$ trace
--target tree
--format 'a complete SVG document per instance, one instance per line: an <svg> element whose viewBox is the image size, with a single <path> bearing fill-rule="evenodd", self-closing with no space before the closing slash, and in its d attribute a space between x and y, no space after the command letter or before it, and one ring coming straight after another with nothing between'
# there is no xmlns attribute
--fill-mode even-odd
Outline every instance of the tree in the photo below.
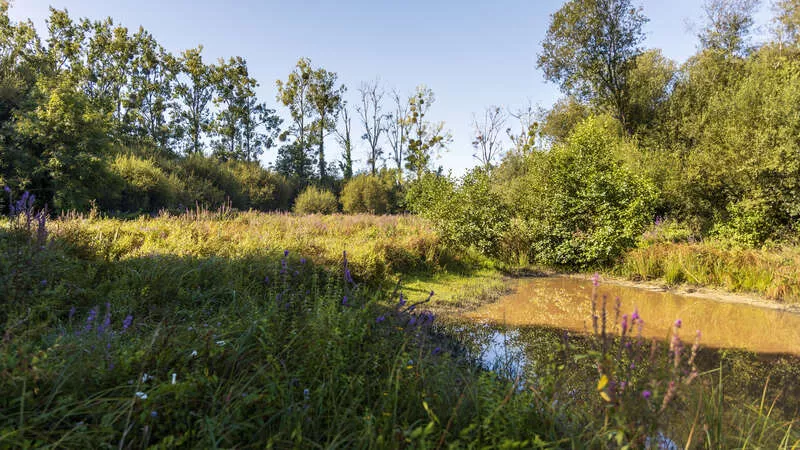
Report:
<svg viewBox="0 0 800 450"><path fill-rule="evenodd" d="M324 182L327 178L324 151L324 144L325 136L335 129L338 114L342 105L342 96L345 90L344 85L336 86L338 75L334 72L330 72L322 68L311 71L311 83L309 87L309 99L318 117L314 128L317 132L318 147L317 158L319 179Z"/></svg>
<svg viewBox="0 0 800 450"><path fill-rule="evenodd" d="M133 36L136 51L131 62L132 68L128 101L127 121L133 135L149 139L163 150L167 149L171 131L167 124L166 113L171 106L173 84L175 77L175 69L174 58L159 45L150 33L142 28Z"/></svg>
<svg viewBox="0 0 800 450"><path fill-rule="evenodd" d="M367 83L363 83L359 89L361 104L356 108L358 112L365 131L362 137L369 144L369 156L366 162L370 165L371 175L377 174L377 162L382 157L383 151L379 144L380 135L386 130L386 120L388 116L382 112L382 102L385 92L379 85L378 80Z"/></svg>
<svg viewBox="0 0 800 450"><path fill-rule="evenodd" d="M663 56L662 52L656 48L644 52L638 56L630 73L629 80L630 98L627 115L632 130L644 132L666 117L665 109L677 79L678 72L675 62Z"/></svg>
<svg viewBox="0 0 800 450"><path fill-rule="evenodd" d="M702 48L719 51L724 54L742 56L748 51L747 38L754 24L753 14L758 8L760 0L705 0L703 6L707 22L705 27L701 32L699 36Z"/></svg>
<svg viewBox="0 0 800 450"><path fill-rule="evenodd" d="M125 27L115 26L111 18L105 20L93 22L87 19L82 20L82 27L89 38L84 51L86 63L86 76L84 90L96 107L106 111L113 111L115 123L121 123L123 115L123 103L130 88L129 82L132 70L131 62L136 51L136 44Z"/></svg>
<svg viewBox="0 0 800 450"><path fill-rule="evenodd" d="M409 114L404 120L407 131L408 153L406 159L406 168L414 173L418 179L428 170L432 157L436 155L451 142L452 138L449 131L444 131L444 122L432 123L425 119L435 99L433 91L425 86L421 85L416 88L416 92L409 100Z"/></svg>
<svg viewBox="0 0 800 450"><path fill-rule="evenodd" d="M513 150L519 155L527 154L537 146L537 139L542 135L542 128L540 124L544 112L541 107L534 107L530 100L525 107L513 111L509 110L508 117L516 120L518 125L517 132L511 127L506 128L505 132L514 147Z"/></svg>
<svg viewBox="0 0 800 450"><path fill-rule="evenodd" d="M388 140L392 149L392 159L396 165L398 177L398 182L402 182L402 171L404 163L408 136L408 123L407 118L409 113L408 108L410 103L410 99L401 98L400 94L396 90L391 93L395 108L393 113L387 115L387 127L386 131Z"/></svg>
<svg viewBox="0 0 800 450"><path fill-rule="evenodd" d="M479 120L477 116L473 114L473 129L475 133L475 140L471 143L477 152L474 156L487 170L491 168L493 159L500 154L501 150L500 134L503 129L506 119L504 111L500 107L492 106L485 109L482 120Z"/></svg>
<svg viewBox="0 0 800 450"><path fill-rule="evenodd" d="M774 30L779 43L781 46L786 43L794 45L797 45L800 40L800 0L778 0L773 4L773 8L776 14L774 21Z"/></svg>
<svg viewBox="0 0 800 450"><path fill-rule="evenodd" d="M239 129L240 139L240 150L237 158L247 161L255 161L264 151L273 147L279 134L279 130L282 120L276 114L275 110L268 108L266 104L259 102L254 95L243 99Z"/></svg>
<svg viewBox="0 0 800 450"><path fill-rule="evenodd" d="M214 154L223 160L234 159L249 161L255 160L266 148L271 148L278 134L277 129L281 122L275 115L275 111L268 108L257 100L254 89L259 85L249 74L246 61L239 56L227 62L220 60L212 74L212 78L216 94L213 102L220 107L211 128L217 133L218 139L214 145Z"/></svg>
<svg viewBox="0 0 800 450"><path fill-rule="evenodd" d="M544 71L546 80L558 83L564 93L611 109L614 116L628 129L626 113L628 104L628 76L635 60L642 50L640 46L644 39L642 27L647 20L639 8L634 7L629 0L570 0L553 15L538 60L538 67Z"/></svg>
<svg viewBox="0 0 800 450"><path fill-rule="evenodd" d="M284 174L297 176L303 183L311 177L309 162L313 162L310 153L311 143L309 136L313 129L314 107L310 97L310 93L312 82L312 70L309 59L301 58L297 63L295 69L289 75L286 81L276 80L278 92L277 97L278 101L288 108L292 119L291 125L280 136L281 141L286 141L290 135L294 138L294 142L284 146L280 151L277 165Z"/></svg>
<svg viewBox="0 0 800 450"><path fill-rule="evenodd" d="M339 162L339 167L342 172L344 180L347 181L351 179L353 175L352 144L351 132L352 126L352 120L347 106L347 102L343 102L340 116L342 120L342 128L337 128L336 132L337 140L342 148L343 152L343 160Z"/></svg>
<svg viewBox="0 0 800 450"><path fill-rule="evenodd" d="M175 86L175 95L179 101L177 113L177 125L186 131L185 153L203 153L203 133L207 132L212 121L211 112L209 106L213 98L212 74L217 69L212 65L205 65L202 58L203 46L197 48L184 51L178 61L180 73Z"/></svg>

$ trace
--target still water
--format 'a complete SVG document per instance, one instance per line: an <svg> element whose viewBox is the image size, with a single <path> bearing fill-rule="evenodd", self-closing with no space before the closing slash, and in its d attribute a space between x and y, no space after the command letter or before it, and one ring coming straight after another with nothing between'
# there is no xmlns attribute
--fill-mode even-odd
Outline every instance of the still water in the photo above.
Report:
<svg viewBox="0 0 800 450"><path fill-rule="evenodd" d="M606 302L608 330L620 328L613 326L621 320L616 318L617 299L619 299L619 315L638 313L645 323L641 333L646 337L665 339L676 320L682 320L682 335L686 341L693 341L697 330L701 330L701 343L704 347L742 349L761 354L779 354L800 355L800 314L739 303L728 303L710 299L601 283L597 290L597 310L601 311L604 297ZM592 333L593 329L592 314L592 281L566 277L544 277L518 280L513 293L466 315L467 319L515 328L537 326Z"/></svg>

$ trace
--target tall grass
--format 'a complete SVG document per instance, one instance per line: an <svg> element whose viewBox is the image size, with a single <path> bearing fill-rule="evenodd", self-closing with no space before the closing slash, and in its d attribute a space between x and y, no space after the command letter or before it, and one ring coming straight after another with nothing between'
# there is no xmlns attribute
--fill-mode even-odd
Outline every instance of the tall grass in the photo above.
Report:
<svg viewBox="0 0 800 450"><path fill-rule="evenodd" d="M655 243L631 250L625 254L622 260L614 269L617 274L634 279L662 279L670 284L687 283L695 285L719 287L734 292L748 292L762 294L768 298L789 303L800 303L800 249L792 247L780 247L772 249L748 249L728 248L720 243L705 242L701 243Z"/></svg>

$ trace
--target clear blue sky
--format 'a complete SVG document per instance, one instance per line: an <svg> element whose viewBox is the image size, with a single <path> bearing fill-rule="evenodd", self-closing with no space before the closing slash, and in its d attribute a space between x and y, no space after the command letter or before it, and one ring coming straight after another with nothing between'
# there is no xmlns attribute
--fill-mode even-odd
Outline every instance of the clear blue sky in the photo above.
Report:
<svg viewBox="0 0 800 450"><path fill-rule="evenodd" d="M547 107L559 96L556 86L545 82L535 63L551 15L564 2L557 0L426 0L391 1L387 0L307 0L285 1L246 0L12 0L11 17L15 20L31 18L42 36L49 6L68 10L71 16L101 19L109 16L132 30L144 25L166 49L174 53L203 44L207 61L238 55L246 58L252 75L260 81L259 96L283 113L275 99L275 79L285 79L299 57L309 57L314 65L336 72L349 90L347 97L353 105L360 82L378 77L389 87L410 93L417 84L427 84L436 93L436 103L431 110L431 119L445 121L455 139L438 163L457 174L474 165L470 122L473 114L492 104L518 109L529 102ZM648 0L641 3L650 22L646 26L646 46L661 48L666 56L681 62L696 51L696 33L687 27L688 22L701 23L701 0ZM761 26L769 20L769 5L765 3L757 17ZM366 163L364 144L357 149L358 169ZM275 149L263 157L265 164L274 161Z"/></svg>

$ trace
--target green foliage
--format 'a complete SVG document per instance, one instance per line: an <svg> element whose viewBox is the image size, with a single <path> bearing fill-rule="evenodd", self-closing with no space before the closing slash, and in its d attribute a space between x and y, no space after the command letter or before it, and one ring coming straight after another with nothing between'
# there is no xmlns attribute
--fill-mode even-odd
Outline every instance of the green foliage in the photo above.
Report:
<svg viewBox="0 0 800 450"><path fill-rule="evenodd" d="M156 164L153 159L141 159L135 156L122 154L117 156L111 165L111 170L125 182L121 195L120 209L124 211L146 211L153 212L163 208L173 207L181 186L177 180L166 175Z"/></svg>
<svg viewBox="0 0 800 450"><path fill-rule="evenodd" d="M272 211L277 210L288 211L291 198L294 192L294 186L287 178L276 172L263 168L258 162L231 161L226 164L232 175L239 185L242 193L247 198L247 208L263 211Z"/></svg>
<svg viewBox="0 0 800 450"><path fill-rule="evenodd" d="M530 240L530 259L540 263L584 268L595 264L610 262L628 248L632 247L652 216L657 192L649 182L628 169L617 155L626 151L627 144L619 135L619 130L614 121L601 117L593 117L581 123L564 144L556 145L549 153L535 153L527 157L524 176L513 180L504 188L507 205L516 205L517 216L527 224L515 226L523 229Z"/></svg>
<svg viewBox="0 0 800 450"><path fill-rule="evenodd" d="M477 168L465 175L458 185L447 178L433 174L426 174L412 184L407 195L407 203L411 210L431 220L451 246L464 248L473 247L487 255L503 257L499 252L499 241L508 228L510 212L503 204L498 194L492 191L490 175L482 168Z"/></svg>
<svg viewBox="0 0 800 450"><path fill-rule="evenodd" d="M449 131L444 131L444 122L433 123L426 119L435 98L432 90L423 85L416 87L416 92L409 100L408 115L402 119L406 131L407 147L407 153L405 157L406 168L420 178L425 172L430 170L431 160L453 140Z"/></svg>
<svg viewBox="0 0 800 450"><path fill-rule="evenodd" d="M300 193L295 200L293 211L299 214L332 214L338 211L338 203L335 195L331 192L326 190L322 190L314 186L308 186L305 190Z"/></svg>
<svg viewBox="0 0 800 450"><path fill-rule="evenodd" d="M364 175L357 176L346 183L341 194L341 200L344 212L349 214L358 213L385 214L389 209L389 194L386 186L381 179L374 175Z"/></svg>
<svg viewBox="0 0 800 450"><path fill-rule="evenodd" d="M640 45L644 38L642 26L647 20L640 10L632 5L630 0L570 0L551 16L551 21L538 58L538 67L544 71L547 80L559 83L563 92L603 107L608 107L627 129L629 125L626 114L628 106L629 73L641 51Z"/></svg>

